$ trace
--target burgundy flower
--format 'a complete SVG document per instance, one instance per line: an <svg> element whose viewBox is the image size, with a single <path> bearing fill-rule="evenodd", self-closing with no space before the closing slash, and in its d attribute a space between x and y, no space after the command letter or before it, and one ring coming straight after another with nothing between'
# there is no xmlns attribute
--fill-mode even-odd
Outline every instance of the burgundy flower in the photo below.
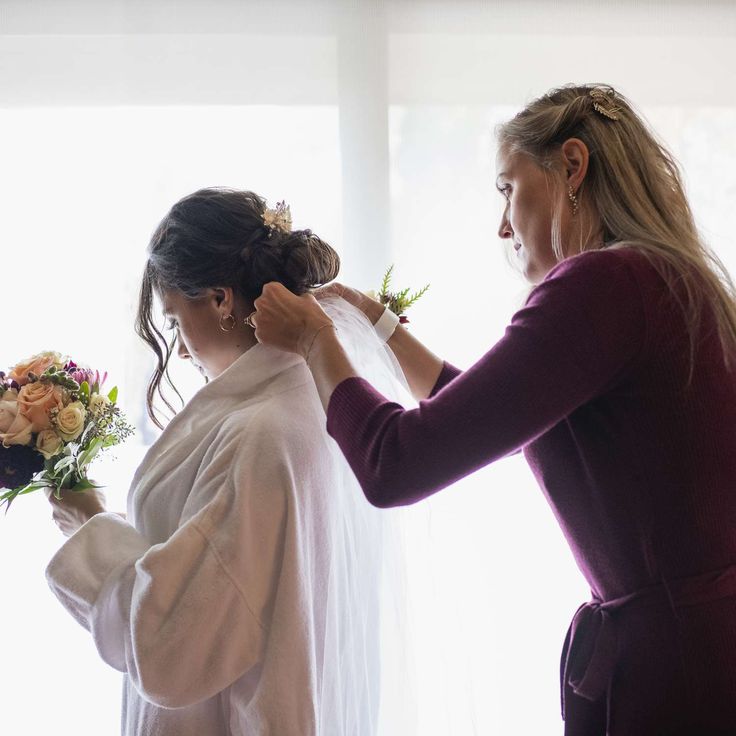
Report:
<svg viewBox="0 0 736 736"><path fill-rule="evenodd" d="M26 485L35 473L40 472L44 466L44 459L33 447L14 445L7 448L0 445L0 488L14 489Z"/></svg>

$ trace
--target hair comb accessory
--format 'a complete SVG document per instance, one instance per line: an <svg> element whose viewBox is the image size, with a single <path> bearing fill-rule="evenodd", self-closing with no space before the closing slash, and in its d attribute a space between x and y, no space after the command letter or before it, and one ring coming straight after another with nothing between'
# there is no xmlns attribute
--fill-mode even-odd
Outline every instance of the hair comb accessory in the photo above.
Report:
<svg viewBox="0 0 736 736"><path fill-rule="evenodd" d="M616 105L612 90L597 87L590 90L589 95L593 101L593 106L594 110L603 116L611 120L618 121L620 118L620 108Z"/></svg>
<svg viewBox="0 0 736 736"><path fill-rule="evenodd" d="M285 201L281 201L276 204L275 208L266 208L263 214L263 220L264 224L270 231L269 235L275 230L284 233L289 233L292 229L292 219L289 205L286 204Z"/></svg>

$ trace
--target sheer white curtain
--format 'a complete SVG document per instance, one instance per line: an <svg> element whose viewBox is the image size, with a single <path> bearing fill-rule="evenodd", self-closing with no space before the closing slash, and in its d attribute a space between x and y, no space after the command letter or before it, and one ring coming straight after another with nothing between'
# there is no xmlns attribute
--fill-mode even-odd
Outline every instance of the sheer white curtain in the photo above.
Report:
<svg viewBox="0 0 736 736"><path fill-rule="evenodd" d="M386 265L395 262L397 284L433 286L412 312L413 332L449 361L466 367L497 339L526 289L509 267L496 234L501 202L493 190L494 126L538 93L569 80L613 83L636 102L683 164L694 210L705 235L732 271L736 270L736 94L729 75L736 66L736 10L730 3L666 2L362 2L174 2L0 1L0 234L3 318L0 367L39 349L60 349L109 371L139 432L136 439L95 472L109 487L110 505L120 508L134 465L155 434L143 415L143 392L151 361L131 331L147 236L175 199L204 185L244 187L291 203L297 226L310 227L335 245L344 258L342 279L362 288L375 287ZM425 524L434 543L406 542L412 572L410 605L415 654L417 735L560 733L557 681L558 654L571 613L588 594L563 540L521 457L500 462L431 499ZM5 636L0 654L0 732L115 733L119 711L119 677L99 662L86 635L54 602L43 581L43 568L60 541L42 497L21 499L0 523L0 608ZM200 379L182 365L175 377L191 393Z"/></svg>

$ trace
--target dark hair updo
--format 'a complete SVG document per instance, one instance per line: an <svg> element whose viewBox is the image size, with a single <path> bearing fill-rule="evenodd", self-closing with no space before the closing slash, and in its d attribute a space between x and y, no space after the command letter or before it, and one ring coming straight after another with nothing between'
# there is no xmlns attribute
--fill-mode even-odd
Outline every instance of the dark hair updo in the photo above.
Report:
<svg viewBox="0 0 736 736"><path fill-rule="evenodd" d="M336 279L341 261L335 250L308 229L289 232L267 226L264 221L266 201L253 192L221 188L207 188L186 196L175 204L161 222L152 236L141 288L136 326L136 331L155 353L158 363L147 390L148 414L158 426L162 426L153 412L153 400L156 392L170 410L175 411L160 389L164 379L179 396L168 375L167 367L175 342L167 342L156 325L153 315L154 294L174 290L191 299L198 298L208 288L229 287L251 303L259 296L265 283L277 281L297 295Z"/></svg>

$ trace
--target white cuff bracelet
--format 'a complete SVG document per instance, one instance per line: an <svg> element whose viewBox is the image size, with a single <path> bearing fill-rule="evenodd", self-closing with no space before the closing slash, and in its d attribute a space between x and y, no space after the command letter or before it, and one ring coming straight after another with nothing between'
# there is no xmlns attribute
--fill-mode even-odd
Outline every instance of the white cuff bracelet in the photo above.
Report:
<svg viewBox="0 0 736 736"><path fill-rule="evenodd" d="M386 308L374 326L377 335L383 342L387 342L391 337L400 321L398 316L389 309Z"/></svg>

